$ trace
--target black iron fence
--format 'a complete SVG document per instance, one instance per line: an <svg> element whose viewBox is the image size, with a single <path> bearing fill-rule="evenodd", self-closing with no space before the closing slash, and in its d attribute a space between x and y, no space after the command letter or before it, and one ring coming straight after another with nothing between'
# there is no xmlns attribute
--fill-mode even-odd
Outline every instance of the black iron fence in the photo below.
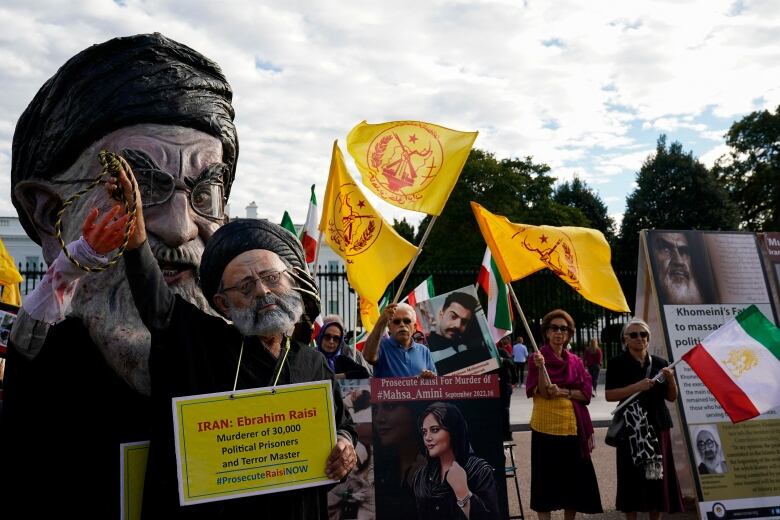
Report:
<svg viewBox="0 0 780 520"><path fill-rule="evenodd" d="M598 339L604 352L605 362L620 351L620 329L630 316L626 313L614 312L589 302L551 272L545 269L512 284L537 343L541 341L540 326L543 316L552 309L561 308L570 313L578 326L571 347L577 353L581 353L592 338ZM338 314L344 319L347 330L361 328L355 293L348 283L345 269L341 267L336 269L321 269L316 273L324 314ZM413 271L403 292L409 292L426 278L432 276L436 293L441 294L476 283L478 270L443 268L425 271ZM26 294L33 290L46 271L45 264L20 264L19 269L24 279L20 286L22 293ZM636 272L619 272L617 277L623 287L634 287ZM513 329L516 335L527 336L519 317L515 316ZM393 297L401 277L388 288L389 298ZM480 290L483 306L487 304L485 297ZM626 294L630 302L634 296Z"/></svg>

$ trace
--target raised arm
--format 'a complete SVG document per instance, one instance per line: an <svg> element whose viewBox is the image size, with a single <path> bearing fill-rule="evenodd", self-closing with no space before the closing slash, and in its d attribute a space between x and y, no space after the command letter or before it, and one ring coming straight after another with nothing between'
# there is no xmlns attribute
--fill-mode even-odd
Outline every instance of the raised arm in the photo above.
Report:
<svg viewBox="0 0 780 520"><path fill-rule="evenodd" d="M167 285L157 262L148 244L144 221L141 195L136 183L131 184L128 178L128 172L132 173L130 167L124 160L120 158L124 167L120 171L119 182L111 176L105 186L111 195L118 189L123 189L126 200L132 200L134 191L136 199L136 216L134 230L129 238L124 257L126 274L135 303L143 322L151 330L165 330L168 326L173 309L175 298L173 293Z"/></svg>
<svg viewBox="0 0 780 520"><path fill-rule="evenodd" d="M374 327L367 338L366 343L362 351L364 359L372 365L376 364L379 356L379 344L387 324L392 318L395 313L396 304L389 304L383 311Z"/></svg>

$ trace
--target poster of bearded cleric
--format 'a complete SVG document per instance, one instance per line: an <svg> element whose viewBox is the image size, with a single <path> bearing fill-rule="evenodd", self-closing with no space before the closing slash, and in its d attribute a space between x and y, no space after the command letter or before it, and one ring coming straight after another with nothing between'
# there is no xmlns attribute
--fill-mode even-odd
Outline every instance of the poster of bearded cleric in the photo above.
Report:
<svg viewBox="0 0 780 520"><path fill-rule="evenodd" d="M699 342L753 303L773 323L777 324L777 313L770 294L767 273L755 234L737 232L653 230L642 232L636 314L647 320L651 329L649 351L671 361L679 359ZM679 421L674 418L673 436L686 442L687 450L674 451L675 460L688 460L691 472L678 472L684 494L697 495L701 518L763 517L767 511L780 508L780 418L776 409L748 421L733 424L713 395L686 362L675 367L679 390ZM738 344L729 357L720 361L735 381L750 376L751 364L742 358ZM686 481L691 489L686 493Z"/></svg>
<svg viewBox="0 0 780 520"><path fill-rule="evenodd" d="M398 520L419 519L432 520L462 518L465 510L471 519L508 519L508 510L503 448L501 434L501 406L499 400L498 376L494 374L446 376L431 379L418 378L371 378L371 393L373 424L373 456L376 520Z"/></svg>
<svg viewBox="0 0 780 520"><path fill-rule="evenodd" d="M478 299L474 286L468 286L418 303L416 309L426 336L426 341L439 375L481 374L498 369L499 365L497 350L490 335L487 320Z"/></svg>

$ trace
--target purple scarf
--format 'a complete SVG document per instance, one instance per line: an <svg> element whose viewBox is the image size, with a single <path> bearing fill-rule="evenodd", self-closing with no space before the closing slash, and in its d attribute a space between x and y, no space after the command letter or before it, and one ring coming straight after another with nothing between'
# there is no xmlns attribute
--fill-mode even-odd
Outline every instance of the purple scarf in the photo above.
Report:
<svg viewBox="0 0 780 520"><path fill-rule="evenodd" d="M539 349L545 360L545 366L549 375L551 382L564 389L579 390L587 397L587 403L572 399L573 409L575 414L577 426L577 434L580 442L582 458L588 458L594 447L594 430L587 406L590 402L590 397L592 393L592 381L581 360L564 348L561 354L561 358L556 357L551 346L546 344ZM526 387L527 397L533 397L535 388L538 384L539 378L539 371L531 358L529 358L529 369L526 381Z"/></svg>
<svg viewBox="0 0 780 520"><path fill-rule="evenodd" d="M335 366L336 358L342 355L342 347L344 346L343 339L343 329L338 322L329 322L321 327L316 339L316 348L325 358L330 371L335 373ZM334 325L339 328L340 334L339 346L334 352L328 352L322 349L323 337L326 329L327 329Z"/></svg>

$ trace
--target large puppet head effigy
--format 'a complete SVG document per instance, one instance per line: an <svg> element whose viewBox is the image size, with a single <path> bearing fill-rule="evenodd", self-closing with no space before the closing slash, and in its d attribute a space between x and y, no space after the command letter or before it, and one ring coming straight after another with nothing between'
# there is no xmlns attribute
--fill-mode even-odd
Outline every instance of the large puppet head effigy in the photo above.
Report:
<svg viewBox="0 0 780 520"><path fill-rule="evenodd" d="M100 148L124 154L142 185L148 240L171 289L205 309L210 306L198 288L196 274L206 239L224 222L223 209L235 174L238 144L231 101L233 93L218 65L192 49L156 33L118 38L87 48L69 60L42 87L20 118L13 139L12 172L12 198L26 232L41 245L47 262L53 261L60 249L54 231L57 212L63 201L97 176L101 168L96 159ZM149 393L148 359L150 335L139 319L124 274L122 263L104 273L88 275L82 280L73 301L72 316L82 319L110 366L134 388L144 393ZM95 189L79 199L64 216L63 234L66 242L78 237L86 213L94 206L106 210L114 203L102 189Z"/></svg>

